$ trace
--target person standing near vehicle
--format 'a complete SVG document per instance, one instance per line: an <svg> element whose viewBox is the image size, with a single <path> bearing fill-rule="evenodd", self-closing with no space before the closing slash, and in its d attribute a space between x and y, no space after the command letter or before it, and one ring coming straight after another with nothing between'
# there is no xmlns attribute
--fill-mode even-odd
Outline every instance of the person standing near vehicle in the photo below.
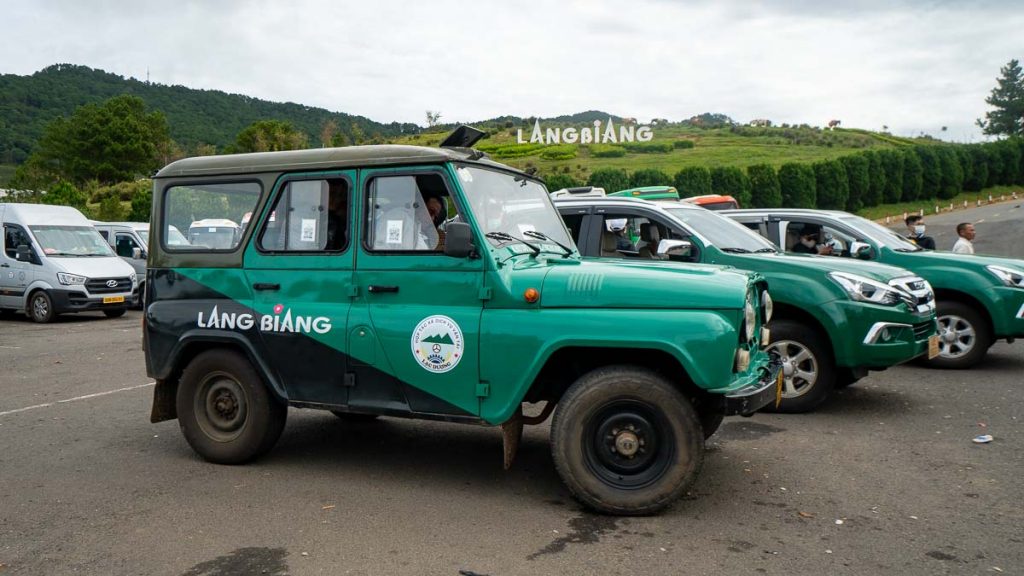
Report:
<svg viewBox="0 0 1024 576"><path fill-rule="evenodd" d="M909 231L908 239L923 249L936 250L936 244L933 238L925 235L926 228L923 216L915 214L909 216L905 219L905 223Z"/></svg>
<svg viewBox="0 0 1024 576"><path fill-rule="evenodd" d="M955 253L966 254L974 254L974 250L972 242L975 237L975 229L972 223L961 223L957 225L956 230L959 237L951 250Z"/></svg>

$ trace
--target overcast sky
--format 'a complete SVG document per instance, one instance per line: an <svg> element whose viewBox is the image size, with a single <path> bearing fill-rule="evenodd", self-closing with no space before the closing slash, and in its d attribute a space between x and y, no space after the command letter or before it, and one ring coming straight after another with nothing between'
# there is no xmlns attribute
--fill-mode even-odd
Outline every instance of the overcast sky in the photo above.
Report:
<svg viewBox="0 0 1024 576"><path fill-rule="evenodd" d="M902 136L926 133L960 142L982 138L973 120L983 116L1001 66L1013 58L1024 60L1024 11L1021 2L867 1L823 8L817 0L771 1L527 1L379 0L199 1L1 0L0 73L30 74L53 63L75 63L119 74L160 83L239 93L273 101L290 101L368 117L376 121L425 123L425 109L441 111L442 121L481 120L503 115L552 116L596 109L643 120L655 117L679 120L704 112L722 112L743 123L755 118L818 125L840 118L842 126L889 130Z"/></svg>

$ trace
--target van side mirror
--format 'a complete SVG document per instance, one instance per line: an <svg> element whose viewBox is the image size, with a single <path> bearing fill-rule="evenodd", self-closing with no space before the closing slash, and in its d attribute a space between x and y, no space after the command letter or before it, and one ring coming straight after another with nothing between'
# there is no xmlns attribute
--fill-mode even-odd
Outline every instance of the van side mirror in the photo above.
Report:
<svg viewBox="0 0 1024 576"><path fill-rule="evenodd" d="M138 247L134 247L132 250L132 259L141 259L147 257L142 249Z"/></svg>
<svg viewBox="0 0 1024 576"><path fill-rule="evenodd" d="M686 240L672 239L661 239L656 250L656 254L668 256L690 257L692 249L692 243Z"/></svg>
<svg viewBox="0 0 1024 576"><path fill-rule="evenodd" d="M872 250L870 245L864 242L856 241L852 241L850 245L850 255L856 258L867 260L871 259L872 254Z"/></svg>
<svg viewBox="0 0 1024 576"><path fill-rule="evenodd" d="M445 227L444 255L452 257L459 258L471 257L475 252L472 239L472 234L470 225L465 222L449 222Z"/></svg>
<svg viewBox="0 0 1024 576"><path fill-rule="evenodd" d="M33 262L33 256L31 248L28 245L22 244L17 246L16 251L16 260L20 262Z"/></svg>

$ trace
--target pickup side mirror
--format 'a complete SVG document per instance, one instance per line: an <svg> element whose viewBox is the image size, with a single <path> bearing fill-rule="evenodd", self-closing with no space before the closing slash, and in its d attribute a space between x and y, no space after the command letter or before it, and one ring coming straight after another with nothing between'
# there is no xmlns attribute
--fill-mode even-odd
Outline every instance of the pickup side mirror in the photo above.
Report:
<svg viewBox="0 0 1024 576"><path fill-rule="evenodd" d="M464 222L448 222L445 228L444 254L451 257L460 258L471 257L475 252L470 224Z"/></svg>
<svg viewBox="0 0 1024 576"><path fill-rule="evenodd" d="M672 239L661 239L656 250L656 254L661 255L669 256L690 257L692 250L692 243L686 240Z"/></svg>
<svg viewBox="0 0 1024 576"><path fill-rule="evenodd" d="M859 259L869 260L872 256L872 249L870 245L864 242L858 241L852 241L850 245L850 255Z"/></svg>
<svg viewBox="0 0 1024 576"><path fill-rule="evenodd" d="M132 250L132 259L142 259L147 257L146 253L142 249L138 247L134 247Z"/></svg>
<svg viewBox="0 0 1024 576"><path fill-rule="evenodd" d="M16 251L16 260L20 262L33 262L33 254L31 249L28 245L22 244L17 246Z"/></svg>

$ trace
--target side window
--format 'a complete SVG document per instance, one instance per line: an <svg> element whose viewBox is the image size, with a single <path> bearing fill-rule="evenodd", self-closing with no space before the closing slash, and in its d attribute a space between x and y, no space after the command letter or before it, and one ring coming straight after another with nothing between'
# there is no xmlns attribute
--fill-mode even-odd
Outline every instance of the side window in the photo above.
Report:
<svg viewBox="0 0 1024 576"><path fill-rule="evenodd" d="M656 252L659 241L669 237L669 232L664 226L645 217L625 214L605 214L601 233L601 256L606 257L637 257L651 259L658 259Z"/></svg>
<svg viewBox="0 0 1024 576"><path fill-rule="evenodd" d="M853 238L844 232L830 226L813 222L799 221L781 221L780 226L784 229L785 250L789 252L839 256L850 256L849 249Z"/></svg>
<svg viewBox="0 0 1024 576"><path fill-rule="evenodd" d="M345 250L348 244L350 187L348 181L343 179L322 179L324 180L289 181L280 192L259 237L260 250L275 252L316 252L329 251L336 252Z"/></svg>
<svg viewBox="0 0 1024 576"><path fill-rule="evenodd" d="M579 246L580 235L583 222L586 214L571 214L567 215L563 214L562 217L567 227L574 242Z"/></svg>
<svg viewBox="0 0 1024 576"><path fill-rule="evenodd" d="M412 175L374 177L368 184L367 205L366 247L373 251L396 252L403 251L444 251L444 230L449 214L459 217L444 180L439 174Z"/></svg>
<svg viewBox="0 0 1024 576"><path fill-rule="evenodd" d="M31 246L31 242L25 231L21 227L10 225L4 225L5 236L4 249L6 256L12 259L16 259L17 249L18 245L26 245Z"/></svg>
<svg viewBox="0 0 1024 576"><path fill-rule="evenodd" d="M109 235L107 230L97 230L103 239L109 242Z"/></svg>
<svg viewBox="0 0 1024 576"><path fill-rule="evenodd" d="M167 251L233 251L238 247L243 229L240 223L245 222L245 216L253 211L260 196L260 185L255 182L205 183L172 186L164 192L164 227L162 241Z"/></svg>
<svg viewBox="0 0 1024 576"><path fill-rule="evenodd" d="M116 241L115 250L118 256L129 258L133 258L133 249L138 248L142 249L138 244L129 234L121 233L117 233L115 236Z"/></svg>

